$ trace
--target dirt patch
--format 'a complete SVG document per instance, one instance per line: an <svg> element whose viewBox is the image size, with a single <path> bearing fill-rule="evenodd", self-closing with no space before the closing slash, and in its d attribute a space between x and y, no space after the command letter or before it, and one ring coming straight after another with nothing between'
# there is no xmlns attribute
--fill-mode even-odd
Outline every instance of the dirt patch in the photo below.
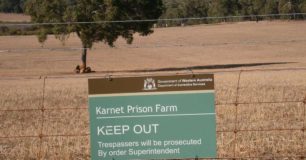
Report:
<svg viewBox="0 0 306 160"><path fill-rule="evenodd" d="M0 21L5 22L29 22L31 20L30 16L22 14L6 13L0 13Z"/></svg>

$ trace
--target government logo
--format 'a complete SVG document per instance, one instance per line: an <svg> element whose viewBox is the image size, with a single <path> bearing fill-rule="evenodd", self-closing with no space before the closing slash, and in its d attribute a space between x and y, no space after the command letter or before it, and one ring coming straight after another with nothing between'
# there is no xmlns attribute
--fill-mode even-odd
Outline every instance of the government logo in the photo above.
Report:
<svg viewBox="0 0 306 160"><path fill-rule="evenodd" d="M148 91L151 90L156 90L157 89L156 86L155 80L152 78L148 78L144 80L144 90Z"/></svg>

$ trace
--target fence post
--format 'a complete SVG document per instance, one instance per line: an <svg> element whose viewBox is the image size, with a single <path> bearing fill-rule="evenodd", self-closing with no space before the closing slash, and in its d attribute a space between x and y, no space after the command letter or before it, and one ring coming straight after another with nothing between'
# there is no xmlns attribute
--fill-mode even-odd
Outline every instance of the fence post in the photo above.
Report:
<svg viewBox="0 0 306 160"><path fill-rule="evenodd" d="M306 94L303 101L303 111L304 109L303 114L304 119L303 117L303 122L302 135L303 133L302 138L303 136L302 142L301 159L304 160L306 157L305 158L306 154L305 152L304 154L305 150L305 146L304 142L305 143L304 141L306 137L305 136L305 128L306 130L305 126L306 128L305 124L306 118L305 119L306 115Z"/></svg>
<svg viewBox="0 0 306 160"><path fill-rule="evenodd" d="M241 70L240 70L238 78L236 92L235 107L235 122L234 137L235 144L234 145L234 159L236 159L236 155L237 143L237 139L238 127L237 129L238 125L237 127L238 113L239 97L239 93L240 85L241 75L243 71Z"/></svg>
<svg viewBox="0 0 306 160"><path fill-rule="evenodd" d="M40 142L39 151L38 160L42 160L43 158L42 152L43 140L43 136L44 120L45 104L44 105L45 101L45 93L46 81L47 77L45 75L43 78L42 98L41 106L40 111L41 109L41 123L39 136Z"/></svg>

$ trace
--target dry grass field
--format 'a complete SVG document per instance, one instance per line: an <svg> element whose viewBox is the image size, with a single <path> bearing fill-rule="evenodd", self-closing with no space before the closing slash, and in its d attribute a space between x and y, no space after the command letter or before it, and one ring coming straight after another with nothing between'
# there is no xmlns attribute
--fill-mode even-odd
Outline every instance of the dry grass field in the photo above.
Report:
<svg viewBox="0 0 306 160"><path fill-rule="evenodd" d="M29 22L31 18L29 18L31 17L23 14L21 14L9 13L11 14L4 13L0 13L0 21L5 22Z"/></svg>
<svg viewBox="0 0 306 160"><path fill-rule="evenodd" d="M95 45L93 49L88 52L88 63L93 69L99 73L112 73L124 70L145 70L175 68L183 69L189 67L199 68L202 70L207 68L224 69L224 67L230 67L234 64L240 69L259 68L306 67L306 59L305 55L306 45L306 22L302 21L294 22L273 21L271 22L246 22L230 24L210 25L193 26L189 27L166 28L156 29L154 34L148 37L140 37L136 36L133 45L128 45L121 39L117 42L115 48L110 48L106 45L100 43ZM75 66L80 63L80 42L75 35L71 35L64 45L59 41L50 36L48 40L43 46L39 44L35 36L21 36L0 37L0 74L3 76L26 76L71 74ZM255 66L259 63L277 63L273 65L263 65Z"/></svg>
<svg viewBox="0 0 306 160"><path fill-rule="evenodd" d="M93 49L89 51L89 64L97 73L82 75L76 75L72 73L75 65L79 63L80 55L80 41L72 34L64 46L52 37L42 47L37 41L35 36L9 37L0 37L0 159L19 160L35 160L39 158L49 160L74 160L89 159L89 120L87 106L87 77L104 77L110 74L116 77L124 75L150 75L170 73L170 74L183 73L190 74L192 68L194 73L215 73L215 81L216 97L218 158L246 157L258 157L256 159L301 159L301 155L306 156L306 134L305 130L306 122L306 103L306 74L306 64L306 22L300 21L272 21L270 22L245 22L229 24L190 26L192 27L163 28L155 29L155 33L149 37L136 37L133 45L127 45L120 39L116 44L116 48L110 48L103 44L96 44ZM284 68L301 68L288 71ZM44 79L39 76L47 76L44 88ZM240 70L243 70L240 76L239 87L238 82ZM38 138L42 134L42 139Z"/></svg>

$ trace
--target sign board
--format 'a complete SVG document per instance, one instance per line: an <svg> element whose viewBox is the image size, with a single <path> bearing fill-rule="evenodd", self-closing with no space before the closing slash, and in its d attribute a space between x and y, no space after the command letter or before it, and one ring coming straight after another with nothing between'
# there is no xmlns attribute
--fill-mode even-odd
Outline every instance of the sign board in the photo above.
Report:
<svg viewBox="0 0 306 160"><path fill-rule="evenodd" d="M89 79L89 100L91 143L91 156L93 160L118 160L141 159L155 159L204 158L216 158L216 130L214 96L214 77L210 74L203 74L201 75L151 76L147 77L132 77L108 79Z"/></svg>

